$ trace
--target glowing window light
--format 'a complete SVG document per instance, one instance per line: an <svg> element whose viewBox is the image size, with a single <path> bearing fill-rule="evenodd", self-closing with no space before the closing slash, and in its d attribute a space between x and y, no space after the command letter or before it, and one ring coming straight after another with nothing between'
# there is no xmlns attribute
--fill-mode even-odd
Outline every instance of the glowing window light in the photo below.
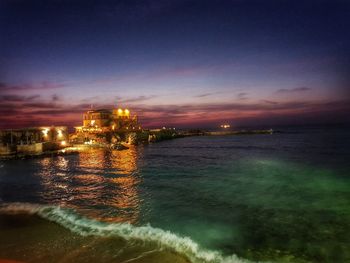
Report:
<svg viewBox="0 0 350 263"><path fill-rule="evenodd" d="M57 131L58 137L62 137L63 135L62 131L60 130Z"/></svg>
<svg viewBox="0 0 350 263"><path fill-rule="evenodd" d="M128 114L130 113L128 109L125 109L124 111L126 115L130 115Z"/></svg>
<svg viewBox="0 0 350 263"><path fill-rule="evenodd" d="M95 120L91 120L91 122L90 122L92 126L95 124Z"/></svg>
<svg viewBox="0 0 350 263"><path fill-rule="evenodd" d="M66 146L66 141L61 141L61 146Z"/></svg>
<svg viewBox="0 0 350 263"><path fill-rule="evenodd" d="M123 113L122 109L119 108L118 111L118 115L121 115Z"/></svg>
<svg viewBox="0 0 350 263"><path fill-rule="evenodd" d="M47 129L43 129L45 130L42 130L43 135L46 137L48 135L48 131L50 130Z"/></svg>

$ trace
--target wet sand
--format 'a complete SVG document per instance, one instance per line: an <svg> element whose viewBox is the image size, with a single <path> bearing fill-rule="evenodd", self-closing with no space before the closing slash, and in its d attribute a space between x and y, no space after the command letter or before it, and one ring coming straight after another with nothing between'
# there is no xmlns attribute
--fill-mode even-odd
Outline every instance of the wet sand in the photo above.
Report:
<svg viewBox="0 0 350 263"><path fill-rule="evenodd" d="M184 257L170 250L161 250L154 244L147 244L142 241L127 242L121 238L113 237L80 236L62 227L57 224L43 219L35 215L21 214L0 214L0 262L12 261L29 262L57 262L61 263L78 262L120 262L149 263L153 262L174 263L186 263L191 262Z"/></svg>

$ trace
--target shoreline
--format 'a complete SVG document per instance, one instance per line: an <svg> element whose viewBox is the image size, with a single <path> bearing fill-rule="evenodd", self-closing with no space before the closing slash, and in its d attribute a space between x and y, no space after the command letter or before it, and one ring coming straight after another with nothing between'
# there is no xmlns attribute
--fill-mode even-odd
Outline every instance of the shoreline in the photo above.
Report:
<svg viewBox="0 0 350 263"><path fill-rule="evenodd" d="M31 159L49 157L64 156L69 155L78 154L81 152L78 150L74 150L64 149L60 149L62 150L50 151L39 153L19 153L8 155L0 155L0 161L7 160L20 160Z"/></svg>
<svg viewBox="0 0 350 263"><path fill-rule="evenodd" d="M247 135L273 134L273 129L267 130L248 130L226 131L211 131L193 130L178 132L161 131L149 133L149 137L147 141L143 140L136 140L133 144L129 144L123 141L114 144L110 143L102 144L74 144L74 143L67 147L56 150L46 151L35 153L28 152L26 153L22 152L18 152L10 154L4 154L0 155L0 160L23 160L28 159L49 157L64 156L78 154L83 151L87 149L96 148L103 148L107 149L120 151L129 149L129 146L133 146L142 144L143 145L160 142L162 141L195 136L224 136Z"/></svg>
<svg viewBox="0 0 350 263"><path fill-rule="evenodd" d="M108 234L103 235L98 233L86 235L77 231L72 231L67 225L63 218L58 216L55 220L50 218L50 214L48 211L46 217L32 211L14 207L14 211L4 212L0 211L0 220L3 222L0 228L1 235L8 235L8 241L0 243L0 262L16 263L33 262L78 262L82 263L89 262L127 262L139 257L141 262L163 262L190 263L192 262L185 253L181 253L175 246L171 246L165 243L160 245L157 240L149 238L145 232L144 236L140 235L133 239L126 235ZM114 232L118 232L118 228L125 228L129 229L127 224L122 225L101 223L115 228ZM87 221L87 225L93 228L94 220ZM47 244L56 249L48 249L41 244ZM132 241L134 244L133 248L125 249ZM116 255L109 251L121 251ZM130 228L132 232L132 229L139 230L136 227ZM10 249L6 244L11 244ZM70 223L76 226L75 222ZM166 249L161 249L163 245ZM86 259L91 257L91 261Z"/></svg>

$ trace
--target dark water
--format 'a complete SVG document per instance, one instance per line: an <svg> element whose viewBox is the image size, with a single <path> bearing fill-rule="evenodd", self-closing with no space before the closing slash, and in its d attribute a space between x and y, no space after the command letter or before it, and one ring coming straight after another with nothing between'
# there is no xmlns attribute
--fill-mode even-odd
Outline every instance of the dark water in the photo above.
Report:
<svg viewBox="0 0 350 263"><path fill-rule="evenodd" d="M9 258L31 262L139 262L237 262L246 261L297 262L350 262L350 142L348 130L343 127L284 128L282 133L263 135L208 137L194 137L172 140L122 151L109 151L96 149L70 156L0 162L0 199L2 204L0 227L0 258Z"/></svg>

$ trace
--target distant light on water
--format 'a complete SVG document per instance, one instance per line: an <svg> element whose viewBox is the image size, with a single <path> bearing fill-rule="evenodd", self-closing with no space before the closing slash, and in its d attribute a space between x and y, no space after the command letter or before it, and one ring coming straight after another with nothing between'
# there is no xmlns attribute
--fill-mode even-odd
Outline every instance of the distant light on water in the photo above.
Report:
<svg viewBox="0 0 350 263"><path fill-rule="evenodd" d="M230 124L223 124L219 127L226 129L231 127Z"/></svg>

